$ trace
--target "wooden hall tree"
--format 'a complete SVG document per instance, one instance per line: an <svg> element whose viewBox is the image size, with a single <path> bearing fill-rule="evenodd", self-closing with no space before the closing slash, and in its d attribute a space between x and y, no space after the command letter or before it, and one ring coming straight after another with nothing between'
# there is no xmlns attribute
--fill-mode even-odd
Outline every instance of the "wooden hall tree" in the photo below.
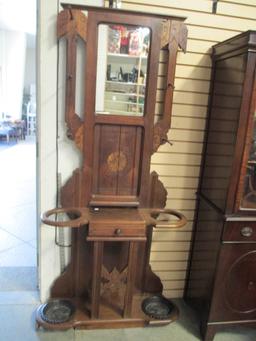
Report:
<svg viewBox="0 0 256 341"><path fill-rule="evenodd" d="M155 172L150 175L150 158L160 145L167 142L167 135L171 121L171 109L176 58L178 47L185 49L187 32L182 18L155 15L136 12L84 6L64 5L64 9L58 16L58 39L66 39L67 52L66 57L66 95L65 116L68 137L75 142L83 157L82 168L76 169L61 191L61 209L54 209L45 213L42 222L57 227L72 227L72 239L71 262L66 270L54 283L51 289L51 299L65 299L71 301L75 311L68 321L61 323L51 323L44 318L41 306L37 312L37 323L48 329L83 328L105 328L170 323L177 314L176 308L165 318L159 320L145 314L142 309L142 303L151 295L161 295L163 287L161 281L150 269L149 258L153 227L177 228L184 225L187 219L178 212L164 209L167 193ZM75 113L76 91L77 42L82 39L85 50L85 65L84 116L80 117ZM162 96L163 104L160 114L155 115L157 96ZM67 222L50 219L64 212L68 217ZM161 214L178 217L175 221L162 220ZM159 68L163 73L163 77L157 86Z"/></svg>

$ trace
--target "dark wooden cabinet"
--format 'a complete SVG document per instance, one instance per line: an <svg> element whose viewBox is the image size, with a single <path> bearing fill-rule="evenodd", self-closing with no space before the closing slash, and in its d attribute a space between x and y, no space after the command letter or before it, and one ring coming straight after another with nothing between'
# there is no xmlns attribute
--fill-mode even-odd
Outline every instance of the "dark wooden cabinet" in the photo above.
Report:
<svg viewBox="0 0 256 341"><path fill-rule="evenodd" d="M231 325L256 326L256 189L255 185L256 173L256 151L255 147L256 135L256 73L256 32L250 31L218 44L213 47L213 68L211 94L201 178L198 194L198 202L190 265L186 289L186 299L201 313L201 329L205 341L213 340L216 331Z"/></svg>
<svg viewBox="0 0 256 341"><path fill-rule="evenodd" d="M157 295L165 302L162 295L163 287L160 279L151 269L149 261L153 228L162 227L168 228L184 226L186 219L178 212L165 208L167 193L156 172L150 173L150 163L152 154L157 151L159 146L167 142L167 134L170 127L174 77L178 48L185 50L187 31L182 18L95 7L64 5L64 10L59 13L57 25L57 38L66 40L66 90L65 119L67 127L67 135L81 152L82 163L81 168L76 169L61 190L61 208L57 208L44 213L42 222L57 228L68 227L72 229L72 243L70 263L63 273L56 279L51 288L51 299L48 305L39 307L37 311L37 324L49 329L82 328L106 328L157 325L169 323L177 317L177 308L170 309L170 304L159 310L169 312L160 318L151 315L141 308L146 298ZM80 116L76 113L77 83L77 42L82 43L85 54L84 85L82 96L84 103L84 114ZM73 306L74 314L67 320L56 323L45 318L45 310L53 309L54 317L58 309L51 306L64 299ZM65 214L64 222L57 219L61 214ZM174 220L166 220L166 216L175 216Z"/></svg>

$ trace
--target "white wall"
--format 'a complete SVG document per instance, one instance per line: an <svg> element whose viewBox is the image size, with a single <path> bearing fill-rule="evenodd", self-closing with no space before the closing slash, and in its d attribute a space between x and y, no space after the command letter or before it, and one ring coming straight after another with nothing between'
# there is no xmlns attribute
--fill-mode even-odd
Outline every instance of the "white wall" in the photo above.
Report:
<svg viewBox="0 0 256 341"><path fill-rule="evenodd" d="M45 0L39 2L38 15L39 15L38 38L38 73L37 78L38 100L38 140L39 144L38 181L38 209L39 213L52 208L56 207L56 179L57 165L56 140L57 136L56 132L57 110L57 66L58 46L56 36L56 26L57 14L61 10L60 1L54 0ZM59 152L59 163L58 172L61 173L63 182L72 175L72 171L79 166L80 160L80 155L73 143L68 140L65 136L64 109L64 94L65 90L64 81L65 55L64 51L65 45L62 41L59 47L59 63L58 92L59 96L58 105L59 109L58 116L58 120L59 136L58 140ZM44 225L40 227L39 236L39 280L41 300L45 301L49 295L49 290L51 285L60 272L59 249L54 242L54 229ZM63 1L64 2L85 3L83 4L102 5L102 0L68 1Z"/></svg>
<svg viewBox="0 0 256 341"><path fill-rule="evenodd" d="M0 66L1 70L0 113L4 112L5 113L11 115L13 119L17 119L21 118L22 109L23 89L24 76L25 62L26 42L26 38L25 33L5 30L0 30Z"/></svg>

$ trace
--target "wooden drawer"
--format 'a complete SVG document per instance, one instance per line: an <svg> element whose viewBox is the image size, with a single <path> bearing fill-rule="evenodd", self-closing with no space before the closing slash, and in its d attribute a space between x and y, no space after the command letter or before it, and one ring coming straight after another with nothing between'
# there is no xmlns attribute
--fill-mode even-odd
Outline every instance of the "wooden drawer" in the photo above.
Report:
<svg viewBox="0 0 256 341"><path fill-rule="evenodd" d="M114 240L118 241L127 240L146 240L146 226L143 224L128 224L130 225L122 224L114 224L116 223L110 224L90 223L89 228L87 240L107 240L111 241Z"/></svg>
<svg viewBox="0 0 256 341"><path fill-rule="evenodd" d="M224 227L223 240L223 241L250 242L256 242L256 222L246 221L242 221L236 222L238 221L234 221L230 222L226 222Z"/></svg>

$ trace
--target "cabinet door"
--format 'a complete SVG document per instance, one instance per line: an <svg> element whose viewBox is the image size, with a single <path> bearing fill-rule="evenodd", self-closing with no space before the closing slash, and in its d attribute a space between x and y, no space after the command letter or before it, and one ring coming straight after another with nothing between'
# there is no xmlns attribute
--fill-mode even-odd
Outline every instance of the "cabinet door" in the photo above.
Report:
<svg viewBox="0 0 256 341"><path fill-rule="evenodd" d="M247 129L245 141L245 147L244 151L242 164L237 196L236 205L236 209L252 211L256 211L256 81L254 78L254 83L251 101L250 109L250 113L247 124Z"/></svg>
<svg viewBox="0 0 256 341"><path fill-rule="evenodd" d="M244 158L244 162L241 176L242 175L240 183L241 185L241 196L240 207L243 209L256 210L256 113L255 111L250 119L249 126L249 130L247 140L246 148Z"/></svg>
<svg viewBox="0 0 256 341"><path fill-rule="evenodd" d="M214 288L210 314L209 322L243 320L252 319L256 319L256 243L250 244L224 244L221 249Z"/></svg>

